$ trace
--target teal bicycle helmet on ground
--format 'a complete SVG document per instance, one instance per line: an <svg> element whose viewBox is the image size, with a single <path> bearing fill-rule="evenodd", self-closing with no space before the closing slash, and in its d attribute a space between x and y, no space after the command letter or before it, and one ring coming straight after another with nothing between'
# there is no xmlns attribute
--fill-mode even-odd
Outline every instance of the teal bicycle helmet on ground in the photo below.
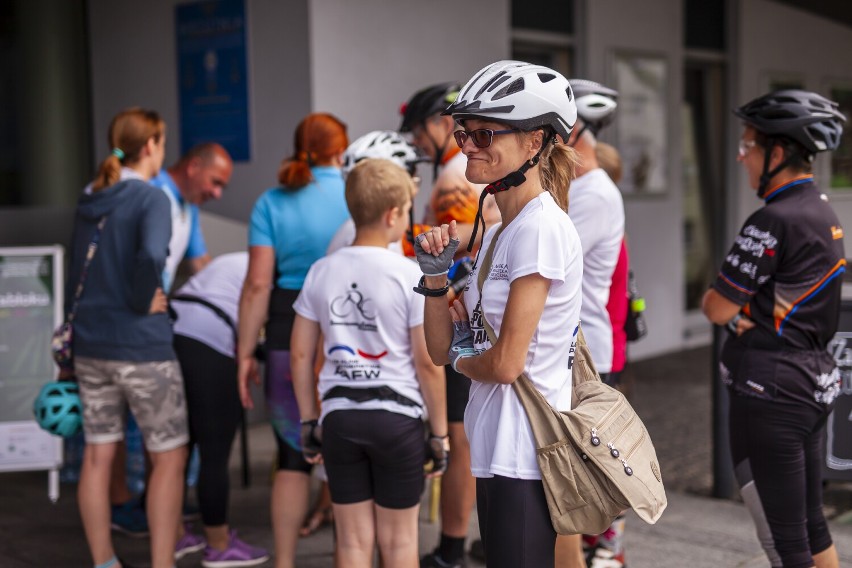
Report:
<svg viewBox="0 0 852 568"><path fill-rule="evenodd" d="M36 420L41 428L54 435L65 437L73 436L80 431L82 424L82 406L79 394L78 386L75 382L62 381L58 382L50 382L44 385L34 401L33 410Z"/></svg>

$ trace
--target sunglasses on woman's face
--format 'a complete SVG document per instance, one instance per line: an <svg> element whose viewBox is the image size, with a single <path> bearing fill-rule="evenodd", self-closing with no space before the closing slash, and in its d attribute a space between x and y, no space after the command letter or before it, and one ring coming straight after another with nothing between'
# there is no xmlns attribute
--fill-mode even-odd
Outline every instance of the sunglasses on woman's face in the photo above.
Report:
<svg viewBox="0 0 852 568"><path fill-rule="evenodd" d="M517 132L515 129L502 130L482 129L477 129L472 131L462 130L457 130L453 133L456 143L462 149L466 141L470 138L474 145L478 148L488 148L492 143L494 135L507 134Z"/></svg>

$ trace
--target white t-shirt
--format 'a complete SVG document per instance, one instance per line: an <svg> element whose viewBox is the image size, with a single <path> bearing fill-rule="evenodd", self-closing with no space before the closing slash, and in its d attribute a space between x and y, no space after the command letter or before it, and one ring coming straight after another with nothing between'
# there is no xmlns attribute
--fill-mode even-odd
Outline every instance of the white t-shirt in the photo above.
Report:
<svg viewBox="0 0 852 568"><path fill-rule="evenodd" d="M499 338L511 281L537 272L552 281L544 310L529 347L524 368L536 387L556 409L570 410L572 386L573 337L580 319L581 285L583 274L582 254L579 238L570 220L546 191L529 203L501 234L495 247L491 269L483 287L484 298L481 304L477 283L479 267L472 272L463 298L469 314L476 348L483 351L491 346L481 321L482 311ZM475 477L503 476L522 479L540 479L541 475L536 459L534 440L527 416L511 385L490 384L472 381L464 422L471 449L471 470ZM482 251L486 251L499 226L494 226L483 237Z"/></svg>
<svg viewBox="0 0 852 568"><path fill-rule="evenodd" d="M298 315L319 323L323 336L325 361L319 376L319 392L322 399L331 388L338 386L358 388L387 386L420 406L408 406L387 400L373 400L357 403L346 398L323 399L321 420L332 411L344 409L383 409L417 418L424 416L423 402L412 354L410 329L423 324L424 300L413 291L421 275L419 267L404 257L387 249L369 246L349 246L319 260L311 267L294 307Z"/></svg>
<svg viewBox="0 0 852 568"><path fill-rule="evenodd" d="M192 225L192 217L189 203L185 202L181 203L171 189L166 186L160 187L168 197L171 205L172 234L169 245L169 253L163 275L164 289L167 293L172 285L178 269L189 244Z"/></svg>
<svg viewBox="0 0 852 568"><path fill-rule="evenodd" d="M353 220L349 218L342 224L333 237L326 251L327 256L342 248L350 245L354 242L356 235L356 228ZM388 244L388 249L401 255L404 255L401 243L396 241Z"/></svg>
<svg viewBox="0 0 852 568"><path fill-rule="evenodd" d="M573 180L570 186L568 212L582 243L584 269L582 289L583 298L581 316L584 334L598 372L607 373L611 371L613 355L612 325L606 307L608 302L612 276L619 256L624 233L624 209L621 193L603 169L596 168Z"/></svg>
<svg viewBox="0 0 852 568"><path fill-rule="evenodd" d="M215 305L228 315L236 325L238 321L238 304L248 267L248 252L240 252L221 255L215 258L201 271L189 279L187 283L177 291L176 296L185 295L199 297ZM234 333L224 320L208 307L195 303L173 299L171 305L178 317L174 325L174 333L194 339L229 357L235 357Z"/></svg>

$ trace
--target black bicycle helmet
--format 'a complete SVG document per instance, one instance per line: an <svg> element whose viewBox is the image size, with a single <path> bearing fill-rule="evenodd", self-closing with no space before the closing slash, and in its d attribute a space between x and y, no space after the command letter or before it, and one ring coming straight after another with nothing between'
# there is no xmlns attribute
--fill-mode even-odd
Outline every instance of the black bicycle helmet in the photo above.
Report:
<svg viewBox="0 0 852 568"><path fill-rule="evenodd" d="M769 141L764 153L764 163L758 186L757 197L763 198L773 177L793 162L794 156L790 155L777 166L770 171L771 150L783 139L791 140L799 144L807 154L805 158L811 161L815 153L837 149L843 130L842 124L847 120L838 110L838 104L814 92L793 89L770 92L734 110L734 114L756 130L767 136Z"/></svg>
<svg viewBox="0 0 852 568"><path fill-rule="evenodd" d="M461 87L459 83L450 82L429 86L417 92L399 109L403 117L399 132L410 132L414 127L423 122L429 117L442 111L455 101Z"/></svg>
<svg viewBox="0 0 852 568"><path fill-rule="evenodd" d="M837 103L813 92L791 89L775 91L757 98L733 111L735 115L760 132L770 137L785 137L796 141L811 153L835 150L839 145L846 117L839 112Z"/></svg>

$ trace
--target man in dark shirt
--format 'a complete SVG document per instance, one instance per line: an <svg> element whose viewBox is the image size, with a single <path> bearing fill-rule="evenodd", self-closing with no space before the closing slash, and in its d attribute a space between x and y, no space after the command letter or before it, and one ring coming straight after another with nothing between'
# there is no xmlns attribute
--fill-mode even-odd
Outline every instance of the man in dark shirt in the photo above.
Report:
<svg viewBox="0 0 852 568"><path fill-rule="evenodd" d="M703 303L703 311L711 322L727 326L731 334L723 349L720 366L721 376L731 392L730 430L735 472L743 498L752 514L762 544L773 567L792 566L838 567L838 558L822 513L820 444L828 414L839 391L839 373L826 348L838 325L842 275L846 269L842 226L826 199L813 184L812 163L815 153L837 148L845 119L836 104L815 93L788 89L763 96L734 111L745 123L737 157L746 170L750 185L766 204L746 220Z"/></svg>

